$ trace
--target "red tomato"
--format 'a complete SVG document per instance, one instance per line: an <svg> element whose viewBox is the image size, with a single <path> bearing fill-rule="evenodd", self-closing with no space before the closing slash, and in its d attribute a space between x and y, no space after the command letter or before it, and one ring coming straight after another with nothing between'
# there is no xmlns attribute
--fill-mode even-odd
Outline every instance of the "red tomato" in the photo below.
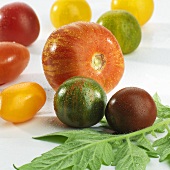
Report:
<svg viewBox="0 0 170 170"><path fill-rule="evenodd" d="M15 3L11 3L4 6L0 9L0 41L13 41L21 44L27 46L34 42L37 38L39 34L40 30L40 26L38 18L36 14L32 8L26 4L25 3L17 2L13 2Z"/></svg>
<svg viewBox="0 0 170 170"><path fill-rule="evenodd" d="M30 58L30 54L26 47L22 45L17 43L7 42L0 42L0 85L11 81L18 77L26 67L28 63Z"/></svg>
<svg viewBox="0 0 170 170"><path fill-rule="evenodd" d="M118 83L123 75L124 69L124 60L121 49L115 37L109 30L102 26L96 23L86 22L76 22L71 24L61 27L52 33L47 40L47 41L43 50L42 62L45 75L49 83L55 90L66 80L71 77L76 76L80 76L89 77L97 81L104 89L107 92L111 91Z"/></svg>

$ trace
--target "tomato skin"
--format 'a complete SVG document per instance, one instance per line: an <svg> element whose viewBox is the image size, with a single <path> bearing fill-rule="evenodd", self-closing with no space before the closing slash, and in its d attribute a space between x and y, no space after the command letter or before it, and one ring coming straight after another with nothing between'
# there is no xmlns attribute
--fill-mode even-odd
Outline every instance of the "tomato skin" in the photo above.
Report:
<svg viewBox="0 0 170 170"><path fill-rule="evenodd" d="M111 32L104 27L98 24L89 22L77 22L61 27L52 33L47 40L43 50L42 59L43 67L45 75L49 83L53 88L55 90L66 80L71 77L76 76L82 76L91 78L95 80L104 88L105 92L109 92L117 85L121 78L123 74L124 70L124 60L122 52L118 43L116 39Z"/></svg>
<svg viewBox="0 0 170 170"><path fill-rule="evenodd" d="M98 18L97 23L98 23L103 26L110 30L117 39L122 50L123 54L128 54L136 50L139 45L141 41L142 35L141 27L138 22L136 18L129 12L125 10L111 10L104 13Z"/></svg>
<svg viewBox="0 0 170 170"><path fill-rule="evenodd" d="M30 54L27 48L26 47L22 45L17 43L7 42L0 42L0 85L4 84L13 80L19 76L21 74L28 64L30 59Z"/></svg>
<svg viewBox="0 0 170 170"><path fill-rule="evenodd" d="M153 99L148 92L147 92L143 89L135 87L127 87L118 91L112 96L107 104L105 112L105 114L107 121L111 128L117 132L118 133L128 133L142 129L151 126L154 122L156 118L157 114L157 110L156 105Z"/></svg>
<svg viewBox="0 0 170 170"><path fill-rule="evenodd" d="M54 109L56 113L56 114L60 121L69 126L77 128L85 128L92 126L96 124L103 118L105 110L107 99L107 97L103 89L97 82L92 79L84 77L72 77L64 82L59 88L54 97Z"/></svg>
<svg viewBox="0 0 170 170"><path fill-rule="evenodd" d="M26 4L21 2L15 2L6 5L1 8L0 9L0 41L9 41L13 42L13 41L21 44L25 46L27 46L34 42L38 37L40 30L40 26L38 18L36 14L32 8Z"/></svg>
<svg viewBox="0 0 170 170"><path fill-rule="evenodd" d="M34 116L42 107L45 103L46 99L46 94L44 89L38 84L34 82L25 82L17 84L16 84L6 88L0 94L0 117L7 121L15 123L19 123L27 121L34 117Z"/></svg>
<svg viewBox="0 0 170 170"><path fill-rule="evenodd" d="M88 3L84 0L56 0L53 4L50 11L50 18L52 23L55 28L58 28L64 25L68 24L72 22L81 21L90 21L91 19L91 9Z"/></svg>

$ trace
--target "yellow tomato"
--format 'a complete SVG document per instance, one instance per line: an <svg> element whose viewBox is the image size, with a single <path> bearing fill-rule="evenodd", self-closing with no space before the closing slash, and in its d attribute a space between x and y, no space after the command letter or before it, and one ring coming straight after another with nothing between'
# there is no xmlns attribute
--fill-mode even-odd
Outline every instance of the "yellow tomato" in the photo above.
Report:
<svg viewBox="0 0 170 170"><path fill-rule="evenodd" d="M39 84L32 82L24 82L22 83L16 84L6 88L0 94L0 117L7 121L15 123L19 123L24 122L31 119L41 108L45 103L46 99L46 95L45 91Z"/></svg>
<svg viewBox="0 0 170 170"><path fill-rule="evenodd" d="M153 13L154 9L154 4L153 0L112 0L111 5L111 9L121 9L126 10L130 12L136 17L138 21L141 26L145 24L151 17Z"/></svg>
<svg viewBox="0 0 170 170"><path fill-rule="evenodd" d="M50 14L50 18L52 23L54 27L59 28L59 27L73 22L80 21L90 21L91 19L91 9L88 3L84 0L56 0L52 6L51 9Z"/></svg>

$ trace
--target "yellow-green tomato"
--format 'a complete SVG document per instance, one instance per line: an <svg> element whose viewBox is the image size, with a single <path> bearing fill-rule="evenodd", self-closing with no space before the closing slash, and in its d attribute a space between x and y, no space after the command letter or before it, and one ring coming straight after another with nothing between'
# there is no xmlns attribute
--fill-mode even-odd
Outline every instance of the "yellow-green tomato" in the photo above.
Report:
<svg viewBox="0 0 170 170"><path fill-rule="evenodd" d="M55 28L58 28L62 26L73 22L80 21L87 21L87 22L91 20L91 16L92 14L91 9L88 3L84 0L56 0L52 6L51 9L50 14L50 18L52 23Z"/></svg>
<svg viewBox="0 0 170 170"><path fill-rule="evenodd" d="M34 116L42 107L45 103L46 99L46 94L44 89L38 84L34 82L25 82L17 84L8 87L3 90L0 94L0 117L5 120L11 122L15 123L19 123L27 121L34 117Z"/></svg>

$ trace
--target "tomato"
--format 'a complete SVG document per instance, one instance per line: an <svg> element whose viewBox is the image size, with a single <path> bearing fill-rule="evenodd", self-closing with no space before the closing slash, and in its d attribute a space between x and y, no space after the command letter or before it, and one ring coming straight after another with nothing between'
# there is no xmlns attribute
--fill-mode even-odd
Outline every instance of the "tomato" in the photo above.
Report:
<svg viewBox="0 0 170 170"><path fill-rule="evenodd" d="M39 34L40 30L40 26L38 18L36 14L32 8L26 4L21 2L15 2L6 5L1 8L0 9L0 41L13 41L21 44L27 46L34 42L37 38Z"/></svg>
<svg viewBox="0 0 170 170"><path fill-rule="evenodd" d="M152 15L154 10L154 1L152 0L112 0L111 7L111 9L115 10L116 9L123 9L128 11L132 13L136 18L141 26L145 24L147 22L148 22Z"/></svg>
<svg viewBox="0 0 170 170"><path fill-rule="evenodd" d="M124 60L122 52L120 47L116 39L112 33L107 29L103 26L96 23L88 22L75 22L68 25L61 27L53 32L51 34L47 40L44 47L42 57L42 62L45 75L50 85L56 90L66 80L71 77L76 76L82 76L91 78L95 80L104 88L105 92L109 92L117 85L121 78L123 74L124 70Z"/></svg>
<svg viewBox="0 0 170 170"><path fill-rule="evenodd" d="M118 133L127 133L135 131L151 126L154 122L156 118L157 114L157 110L156 105L153 99L148 92L143 89L135 87L127 87L120 90L113 95L110 99L106 107L105 115L109 125Z"/></svg>
<svg viewBox="0 0 170 170"><path fill-rule="evenodd" d="M84 77L73 77L65 81L59 88L54 97L54 109L59 120L69 126L79 128L89 127L94 125L98 123L103 117L105 112L107 97L104 91L100 85L95 81L92 79Z"/></svg>
<svg viewBox="0 0 170 170"><path fill-rule="evenodd" d="M60 26L68 24L72 22L79 21L90 21L91 19L91 9L88 3L84 0L56 0L52 6L51 8L50 15L51 21L54 27L59 28Z"/></svg>
<svg viewBox="0 0 170 170"><path fill-rule="evenodd" d="M17 43L7 42L0 42L0 85L4 84L13 80L19 76L21 74L28 64L30 59L30 54L27 48L26 47L22 45Z"/></svg>
<svg viewBox="0 0 170 170"><path fill-rule="evenodd" d="M120 46L123 53L124 54L128 54L136 50L139 45L141 41L142 35L141 27L138 22L136 18L129 12L125 10L110 10L104 13L98 18L97 23L105 27L111 31L118 41Z"/></svg>
<svg viewBox="0 0 170 170"><path fill-rule="evenodd" d="M34 117L34 116L42 107L45 103L46 99L46 94L43 88L38 84L34 82L24 82L22 83L16 84L9 87L3 90L0 94L0 117L7 121L15 123L19 123L27 121Z"/></svg>

